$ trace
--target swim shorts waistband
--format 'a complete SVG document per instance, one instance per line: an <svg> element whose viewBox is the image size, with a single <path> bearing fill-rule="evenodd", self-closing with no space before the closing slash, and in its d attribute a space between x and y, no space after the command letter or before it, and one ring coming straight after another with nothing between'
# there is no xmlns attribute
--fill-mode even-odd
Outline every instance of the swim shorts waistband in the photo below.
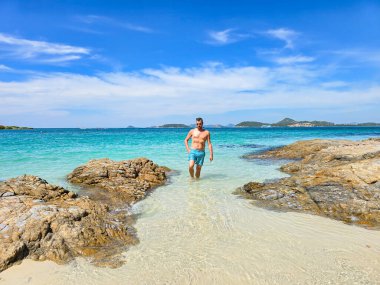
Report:
<svg viewBox="0 0 380 285"><path fill-rule="evenodd" d="M202 150L191 148L191 151L200 152L205 152L205 150Z"/></svg>

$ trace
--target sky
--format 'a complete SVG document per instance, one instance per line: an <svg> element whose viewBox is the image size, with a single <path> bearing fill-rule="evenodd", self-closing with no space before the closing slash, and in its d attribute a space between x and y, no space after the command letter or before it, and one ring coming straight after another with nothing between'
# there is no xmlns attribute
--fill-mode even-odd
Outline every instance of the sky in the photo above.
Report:
<svg viewBox="0 0 380 285"><path fill-rule="evenodd" d="M168 1L129 1L1 0L0 5L0 125L12 125L37 127L126 127L130 125L144 127L172 123L192 124L195 117L203 117L206 124L236 124L242 121L258 121L272 123L288 117L298 120L325 120L337 123L380 122L380 1L321 0L317 1L274 1L270 0L200 1L196 0Z"/></svg>

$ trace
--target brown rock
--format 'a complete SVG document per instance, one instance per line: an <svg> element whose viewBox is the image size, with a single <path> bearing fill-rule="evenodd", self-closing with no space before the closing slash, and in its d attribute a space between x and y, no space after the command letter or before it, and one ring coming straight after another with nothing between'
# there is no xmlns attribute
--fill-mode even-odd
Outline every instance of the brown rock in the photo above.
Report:
<svg viewBox="0 0 380 285"><path fill-rule="evenodd" d="M108 206L85 197L76 198L76 194L61 187L52 185L40 178L28 175L24 175L0 183L0 271L27 257L37 260L49 259L60 263L69 261L76 256L84 256L97 254L103 259L93 259L94 263L115 262L115 256L123 250L125 246L137 243L133 228L127 224L125 212L111 213ZM113 255L102 254L102 252L113 252ZM116 263L121 261L116 258ZM104 259L105 255L109 259Z"/></svg>
<svg viewBox="0 0 380 285"><path fill-rule="evenodd" d="M292 176L274 182L266 183L249 183L238 189L237 192L257 201L258 205L266 207L289 210L302 211L322 215L347 222L369 227L380 227L380 139L370 139L361 141L333 140L316 140L302 141L257 155L251 155L250 158L283 158L300 159L282 166L281 170Z"/></svg>
<svg viewBox="0 0 380 285"><path fill-rule="evenodd" d="M131 204L144 198L152 188L163 184L166 180L166 173L169 168L161 167L146 158L139 158L132 160L128 160L116 162L106 158L88 161L90 162L77 168L66 177L70 182L99 189L106 190L108 193L103 193L97 192L98 195L108 195L111 200L113 197Z"/></svg>

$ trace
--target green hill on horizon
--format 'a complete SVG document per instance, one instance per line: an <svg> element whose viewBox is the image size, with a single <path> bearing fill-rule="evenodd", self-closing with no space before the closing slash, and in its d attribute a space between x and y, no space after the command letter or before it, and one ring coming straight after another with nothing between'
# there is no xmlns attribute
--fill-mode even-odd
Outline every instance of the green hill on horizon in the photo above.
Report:
<svg viewBox="0 0 380 285"><path fill-rule="evenodd" d="M276 123L270 125L275 126L287 126L298 123L298 122L293 119L289 118L284 118L284 119Z"/></svg>
<svg viewBox="0 0 380 285"><path fill-rule="evenodd" d="M261 127L265 125L269 125L271 124L261 123L263 122L251 121L245 121L235 125L237 127Z"/></svg>
<svg viewBox="0 0 380 285"><path fill-rule="evenodd" d="M189 128L189 126L184 124L166 124L159 126L159 128Z"/></svg>

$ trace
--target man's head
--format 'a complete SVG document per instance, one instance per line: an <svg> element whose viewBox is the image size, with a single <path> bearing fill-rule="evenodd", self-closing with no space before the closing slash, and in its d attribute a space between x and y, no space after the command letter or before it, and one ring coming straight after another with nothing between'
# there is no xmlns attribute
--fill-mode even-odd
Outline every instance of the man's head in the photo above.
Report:
<svg viewBox="0 0 380 285"><path fill-rule="evenodd" d="M197 128L202 128L203 126L203 119L199 117L197 118L196 119L196 124Z"/></svg>

